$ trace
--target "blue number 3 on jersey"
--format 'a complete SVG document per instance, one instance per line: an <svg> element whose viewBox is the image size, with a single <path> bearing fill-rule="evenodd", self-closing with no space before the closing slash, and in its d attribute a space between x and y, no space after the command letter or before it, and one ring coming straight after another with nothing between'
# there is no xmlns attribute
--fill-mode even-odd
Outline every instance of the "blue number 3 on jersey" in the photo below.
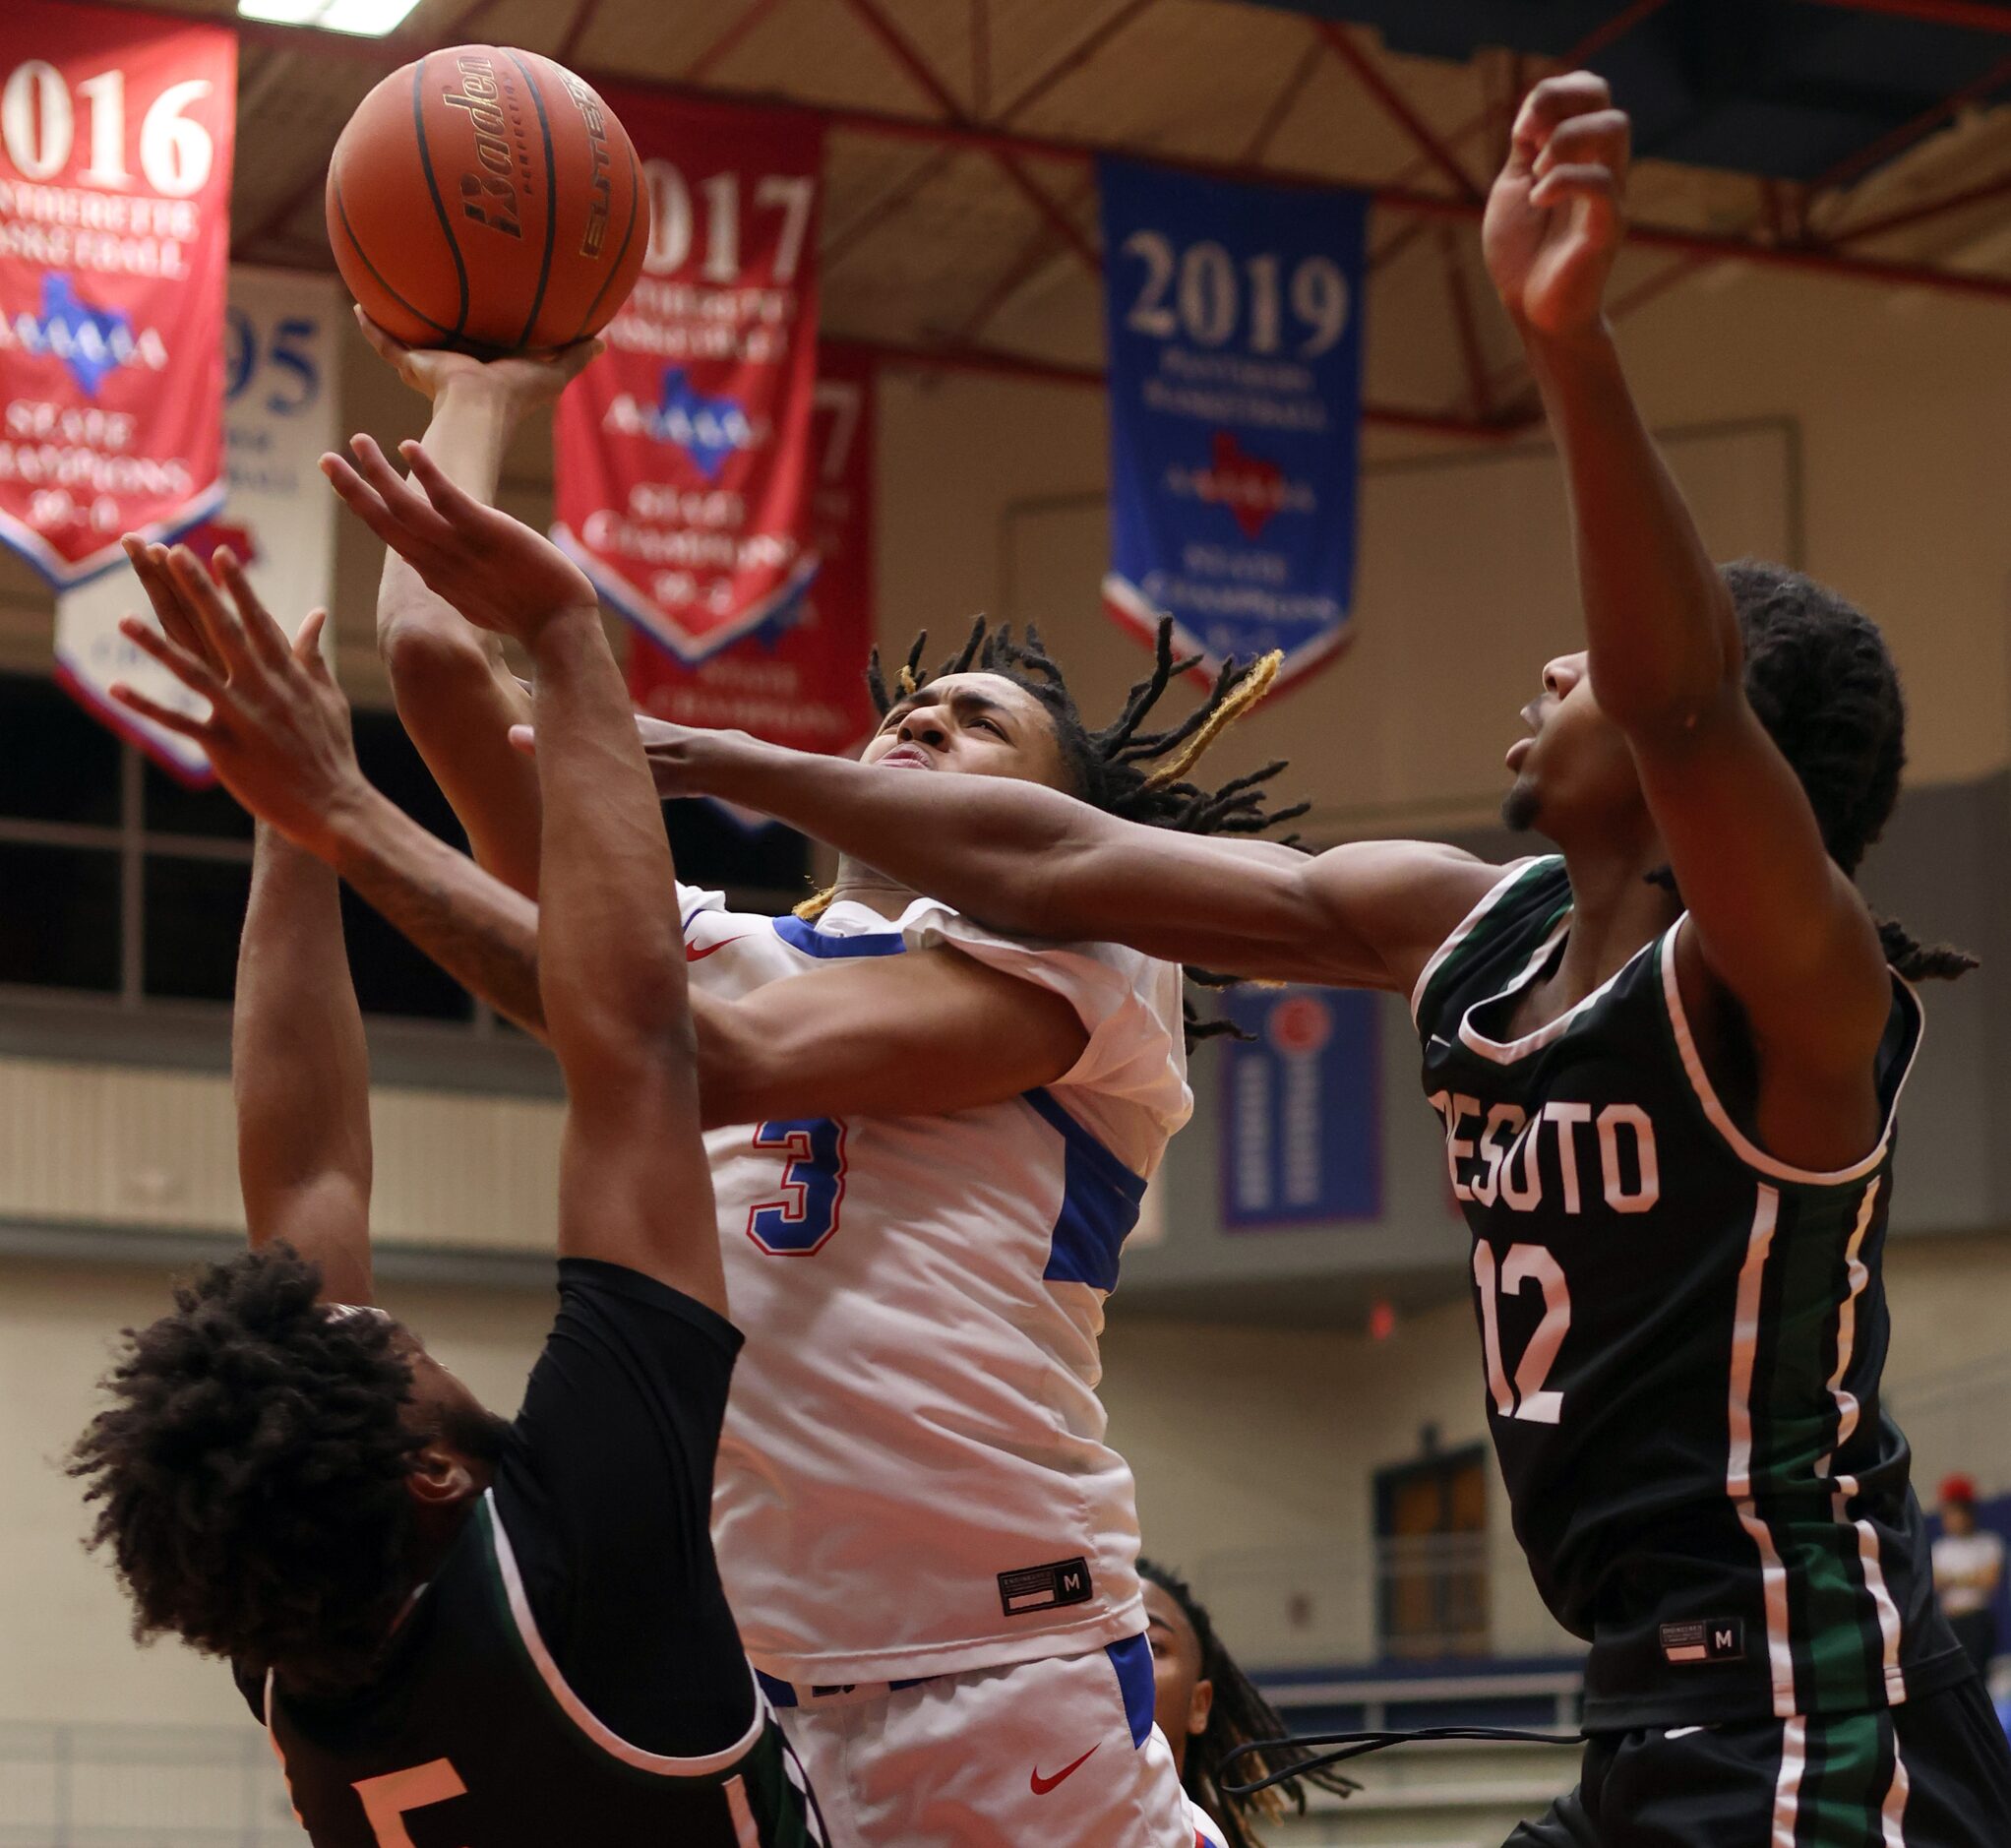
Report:
<svg viewBox="0 0 2011 1848"><path fill-rule="evenodd" d="M802 1256L817 1253L837 1230L845 1186L845 1125L829 1118L764 1122L757 1127L752 1143L756 1148L779 1151L785 1156L780 1197L751 1206L747 1230L750 1237L763 1252L779 1256Z"/></svg>

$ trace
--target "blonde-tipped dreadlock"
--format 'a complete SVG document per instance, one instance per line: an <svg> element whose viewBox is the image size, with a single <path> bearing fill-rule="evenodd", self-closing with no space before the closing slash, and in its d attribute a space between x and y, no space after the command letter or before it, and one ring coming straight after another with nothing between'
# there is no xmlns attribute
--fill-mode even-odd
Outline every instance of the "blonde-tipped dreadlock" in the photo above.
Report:
<svg viewBox="0 0 2011 1848"><path fill-rule="evenodd" d="M883 716L937 677L982 671L1006 677L1032 695L1047 712L1075 795L1097 809L1131 821L1189 832L1254 834L1306 813L1307 803L1270 813L1264 786L1286 767L1280 760L1211 790L1188 780L1193 767L1224 731L1263 699L1277 678L1281 657L1275 652L1245 668L1230 660L1220 669L1206 698L1183 719L1160 731L1140 728L1173 680L1200 664L1201 656L1176 657L1170 618L1159 624L1152 672L1132 687L1117 719L1097 732L1088 731L1061 671L1032 626L1017 640L1008 625L993 630L980 615L960 650L931 673L921 667L927 633L918 637L889 686L877 648L869 659L868 688ZM1232 1030L1226 1022L1198 1023L1189 1011L1189 1040ZM832 893L824 892L797 906L797 915L814 918L828 905ZM1188 971L1207 986L1227 985L1201 971Z"/></svg>

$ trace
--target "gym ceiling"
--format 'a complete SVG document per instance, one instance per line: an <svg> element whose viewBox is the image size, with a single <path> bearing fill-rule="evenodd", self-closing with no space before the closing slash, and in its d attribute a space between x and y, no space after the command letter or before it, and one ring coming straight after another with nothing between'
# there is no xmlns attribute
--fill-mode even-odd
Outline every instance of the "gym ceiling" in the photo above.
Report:
<svg viewBox="0 0 2011 1848"><path fill-rule="evenodd" d="M1517 95L1542 73L1584 60L1611 76L1640 122L1634 240L1617 297L1621 314L1733 262L1794 268L1840 287L1894 285L2011 299L2011 5L1982 0L423 0L402 29L381 41L243 22L233 254L241 261L331 268L321 212L329 150L354 104L380 77L424 49L475 39L514 43L559 58L597 82L645 84L820 111L828 127L823 232L824 330L913 368L978 369L1094 385L1102 356L1092 153L1108 149L1257 178L1352 185L1375 191L1369 393L1376 425L1481 438L1527 429L1533 404L1496 317L1486 311L1478 217ZM155 9L231 21L234 0L160 0Z"/></svg>

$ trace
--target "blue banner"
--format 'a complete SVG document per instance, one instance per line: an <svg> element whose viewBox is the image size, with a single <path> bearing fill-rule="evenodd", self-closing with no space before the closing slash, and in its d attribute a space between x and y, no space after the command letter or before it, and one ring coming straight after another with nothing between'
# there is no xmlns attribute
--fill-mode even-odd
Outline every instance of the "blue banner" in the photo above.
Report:
<svg viewBox="0 0 2011 1848"><path fill-rule="evenodd" d="M1170 614L1186 648L1204 654L1208 668L1281 648L1287 682L1330 658L1347 641L1355 566L1368 203L1360 193L1241 186L1108 158L1099 162L1112 436L1112 565L1103 589L1110 614L1147 639Z"/></svg>
<svg viewBox="0 0 2011 1848"><path fill-rule="evenodd" d="M1224 1012L1250 1039L1224 1042L1221 1164L1224 1223L1232 1232L1379 1217L1381 1208L1377 998L1370 993L1293 986L1281 988L1245 987L1229 991Z"/></svg>

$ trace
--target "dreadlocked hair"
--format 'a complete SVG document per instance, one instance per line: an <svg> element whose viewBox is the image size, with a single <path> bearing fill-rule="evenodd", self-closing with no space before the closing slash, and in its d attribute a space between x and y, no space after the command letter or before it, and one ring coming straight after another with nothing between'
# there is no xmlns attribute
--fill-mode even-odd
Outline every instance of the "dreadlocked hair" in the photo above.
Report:
<svg viewBox="0 0 2011 1848"><path fill-rule="evenodd" d="M1288 1729L1283 1719L1231 1656L1214 1630L1208 1613L1182 1576L1142 1557L1137 1564L1140 1575L1172 1596L1194 1632L1200 1650L1200 1678L1212 1682L1213 1697L1206 1729L1188 1738L1183 1780L1188 1796L1217 1818L1231 1848L1263 1848L1250 1817L1277 1822L1289 1813L1305 1814L1309 1786L1343 1797L1361 1787L1332 1767L1307 1772L1246 1799L1232 1800L1221 1794L1219 1770L1236 1749L1261 1741L1282 1740ZM1253 1782L1310 1756L1305 1750L1283 1744L1239 1759L1236 1780Z"/></svg>
<svg viewBox="0 0 2011 1848"><path fill-rule="evenodd" d="M136 1640L166 1633L259 1671L277 1665L304 1688L332 1691L366 1679L399 1610L412 1504L403 1483L423 1440L400 1422L414 1380L386 1318L333 1315L318 1300L320 1269L279 1243L207 1268L175 1290L173 1311L143 1330L128 1329L103 1388L111 1398L75 1444L67 1464L97 1510L88 1546L108 1548L133 1605Z"/></svg>
<svg viewBox="0 0 2011 1848"><path fill-rule="evenodd" d="M1811 804L1829 856L1854 879L1868 849L1878 839L1896 804L1905 763L1905 705L1894 662L1876 624L1838 594L1788 567L1742 560L1723 568L1721 574L1734 599L1744 648L1744 688L1756 715L1794 770ZM1975 957L1948 946L1923 947L1895 920L1878 921L1885 959L1907 979L1952 979L1979 965ZM1651 877L1675 893L1674 874L1666 868Z"/></svg>
<svg viewBox="0 0 2011 1848"><path fill-rule="evenodd" d="M1170 617L1158 624L1152 671L1131 688L1117 718L1099 730L1089 730L1057 663L1032 624L1019 639L1008 624L994 629L979 615L961 648L932 672L921 667L928 632L919 634L889 686L878 648L869 659L866 683L882 717L937 677L984 671L1006 678L1036 698L1048 715L1075 795L1098 810L1133 822L1191 833L1255 835L1307 813L1309 802L1271 811L1266 785L1287 767L1280 759L1211 789L1188 779L1203 754L1271 690L1283 657L1275 651L1247 666L1225 661L1204 700L1182 719L1164 729L1144 730L1144 723L1173 680L1201 664L1202 655L1176 656ZM1228 1021L1199 1019L1190 1004L1185 1013L1188 1045L1237 1030ZM796 907L798 915L814 919L831 900L827 891ZM1204 986L1225 986L1224 979L1193 969L1188 974Z"/></svg>

